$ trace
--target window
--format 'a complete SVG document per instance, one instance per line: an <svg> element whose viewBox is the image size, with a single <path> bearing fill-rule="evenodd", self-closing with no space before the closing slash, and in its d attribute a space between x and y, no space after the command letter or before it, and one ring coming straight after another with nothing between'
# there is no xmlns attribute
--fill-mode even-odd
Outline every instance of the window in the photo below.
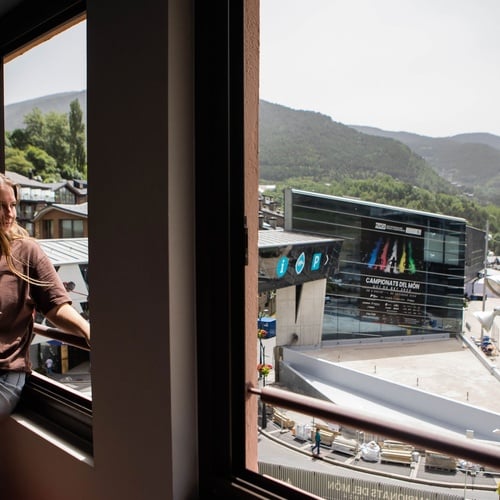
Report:
<svg viewBox="0 0 500 500"><path fill-rule="evenodd" d="M67 219L63 219L59 221L60 225L60 237L64 238L68 238L83 237L84 235L84 226L82 220Z"/></svg>
<svg viewBox="0 0 500 500"><path fill-rule="evenodd" d="M43 230L42 237L45 238L53 238L54 236L54 232L53 225L54 227L54 222L53 220L45 219L43 222Z"/></svg>
<svg viewBox="0 0 500 500"><path fill-rule="evenodd" d="M487 86L498 79L497 71L488 69L493 60L479 69L476 65L480 54L488 60L475 34L477 9L452 9L456 24L448 24L444 32L440 20L443 12L430 4L406 5L404 10L393 9L393 2L379 2L376 7L368 1L316 2L261 0L261 30L260 103L261 117L268 117L272 106L279 107L273 116L273 127L261 120L261 181L268 185L277 184L277 198L289 186L324 194L298 192L295 198L284 196L285 230L344 239L338 269L327 285L332 300L326 305L332 317L325 334L325 318L322 340L335 342L363 338L371 342L391 336L427 335L430 339L442 332L458 336L462 333L463 301L466 246L466 213L460 217L441 208L434 210L444 216L423 213L429 206L409 203L408 208L421 210L402 213L389 207L375 206L384 193L384 183L373 187L365 204L362 190L346 193L361 200L346 201L344 193L326 190L339 179L338 189L347 191L351 180L345 173L363 172L363 181L377 174L377 155L383 155L383 147L364 157L361 146L347 159L348 128L354 128L352 141L359 147L369 136L386 136L384 130L400 130L437 137L448 137L488 123L494 130L494 111L481 116L484 122L474 122L480 113L470 113L468 121L456 121L456 102L462 102L477 110L476 94L463 87L454 104L449 79L464 81L472 67L475 80ZM283 298L288 314L278 328L278 337L300 312L296 305L302 289ZM480 24L489 30L483 44L491 49L494 26L486 19ZM470 56L456 58L456 44L464 42L464 34ZM430 162L437 150L429 146L419 152ZM330 127L321 128L313 118L318 112ZM453 161L446 166L449 177L456 175ZM297 110L310 110L310 116L298 115ZM338 156L328 155L329 149L339 149ZM432 56L440 53L440 62L432 63ZM435 107L430 103L435 97L441 101ZM295 340L300 342L303 333L298 330ZM308 127L315 132L303 139ZM273 149L269 145L268 137L274 138ZM396 20L393 15L399 11L403 16ZM279 132L288 126L288 136ZM433 75L421 77L428 69ZM488 92L496 94L492 85ZM445 119L450 118L445 131ZM406 189L412 191L412 182Z"/></svg>
<svg viewBox="0 0 500 500"><path fill-rule="evenodd" d="M54 186L65 178L87 175L72 166L69 116L71 104L67 101L67 108L59 114L59 107L52 108L50 102L56 94L86 87L85 55L85 24L79 15L65 30L55 25L56 33L46 41L32 45L30 49L17 53L15 49L4 61L3 82L5 107L6 157L5 162L6 174L21 185L21 199L18 211L18 221L34 236L33 219L37 212L55 199ZM33 375L26 384L19 410L37 421L41 421L88 452L92 453L92 409L90 384L89 355L87 351L53 340L48 340L43 334L43 327L49 326L41 315L37 314L37 320L42 329L35 336L29 352L33 367ZM89 315L86 279L88 263L81 264L85 271L85 280L79 271L78 262L74 266L77 271L73 272L59 262L53 261L68 290L77 309L88 319ZM41 238L54 238L55 223L59 224L59 238L84 237L84 226L82 220L65 219L60 221L44 220ZM69 375L76 366L87 367L87 383L85 389L63 381L72 379ZM36 145L30 143L29 131L25 120L28 115L31 125L37 124L45 133ZM35 106L31 108L18 104L38 98ZM75 196L65 196L64 203L75 203ZM45 363L49 357L53 363L48 372ZM15 114L14 110L23 109L23 115ZM64 42L69 36L73 40L70 44ZM70 53L65 49L70 46L74 49ZM86 299L80 305L84 293Z"/></svg>
<svg viewBox="0 0 500 500"><path fill-rule="evenodd" d="M65 187L63 187L58 190L57 190L55 195L56 203L72 204L76 203L75 195L68 189Z"/></svg>
<svg viewBox="0 0 500 500"><path fill-rule="evenodd" d="M96 360L99 388L95 395L96 439L101 435L99 465L92 471L73 463L58 470L51 461L36 461L40 454L23 454L21 466L38 472L29 483L36 492L47 491L37 486L51 482L54 470L78 471L75 487L86 486L100 498L119 488L123 497L167 497L181 488L200 498L242 498L245 491L260 491L262 497L291 498L290 489L257 473L257 398L247 392L248 384L255 383L257 292L257 140L258 90L257 68L258 3L251 1L204 2L196 0L194 35L186 44L170 45L176 34L189 32L192 10L190 2L148 2L144 4L121 2L89 2L89 49L92 126L89 138L97 168L93 174L101 181L91 196L101 220L92 227L93 276L101 285L93 289L92 307L101 328ZM105 188L110 185L126 200L146 196L150 220L129 210L124 219L122 207L109 201ZM125 356L130 361L138 351L145 353L144 364L150 363L152 372L116 368ZM92 412L88 401L75 421L88 431ZM46 393L37 392L51 417L50 396L50 384ZM125 249L135 248L147 268L139 266ZM152 125L146 130L132 126L139 115ZM57 393L56 404L69 408L73 402ZM148 173L137 175L137 158L143 158ZM191 169L191 146L196 146L196 169ZM59 474L60 482L74 481L73 474ZM131 229L138 231L140 245L130 239ZM133 470L137 481L125 481L129 470ZM192 245L193 233L196 237L196 267ZM195 50L195 68L191 68L191 50ZM197 335L191 335L193 321L197 320ZM186 154L188 160L180 162L177 153ZM141 384L147 391L130 391ZM190 102L193 89L196 98L194 108ZM176 242L182 225L182 243ZM196 196L190 188L196 179ZM201 491L192 493L199 481ZM172 66L164 64L173 55ZM199 469L194 463L199 452ZM9 443L18 443L17 434ZM192 306L196 292L196 312Z"/></svg>

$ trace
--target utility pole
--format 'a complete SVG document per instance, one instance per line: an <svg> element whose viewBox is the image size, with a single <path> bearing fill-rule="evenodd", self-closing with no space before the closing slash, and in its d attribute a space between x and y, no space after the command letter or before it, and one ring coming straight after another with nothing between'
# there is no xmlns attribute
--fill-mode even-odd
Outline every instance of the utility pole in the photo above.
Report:
<svg viewBox="0 0 500 500"><path fill-rule="evenodd" d="M485 241L484 260L483 283L483 291L482 310L484 313L485 309L486 294L487 286L487 278L486 280L487 272L487 268L488 246L489 221L487 218L486 223ZM481 334L480 339L482 343L484 334L484 329L481 325Z"/></svg>

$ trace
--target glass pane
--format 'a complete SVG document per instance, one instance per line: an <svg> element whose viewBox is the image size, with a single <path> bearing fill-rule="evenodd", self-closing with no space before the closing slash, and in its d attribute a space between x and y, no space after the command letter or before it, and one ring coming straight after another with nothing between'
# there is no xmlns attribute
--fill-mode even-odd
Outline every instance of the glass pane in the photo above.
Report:
<svg viewBox="0 0 500 500"><path fill-rule="evenodd" d="M52 261L78 313L88 320L89 316L87 271L88 265L87 236L84 231L87 214L86 102L86 22L83 21L14 57L4 64L4 86L6 149L6 175L20 187L17 215L19 224L27 229L30 235L38 239L42 248ZM36 334L29 352L33 369L91 397L89 352ZM61 219L61 211L76 210L82 217L75 219ZM51 325L37 310L36 322Z"/></svg>
<svg viewBox="0 0 500 500"><path fill-rule="evenodd" d="M500 7L491 1L485 6L429 2L311 1L261 0L259 147L260 182L259 203L259 311L257 321L257 385L275 387L373 413L397 426L411 421L415 428L445 433L452 439L470 438L499 445L496 421L500 412L500 384L488 384L492 372L500 379L496 364L498 324L486 333L475 315L485 303L464 301L465 285L484 264L484 237L487 218L498 233L500 217L497 207L500 158L500 129L496 117L500 103L495 97L500 80L497 58L500 38L492 17L500 14ZM263 434L258 446L261 472L287 481L309 471L325 475L323 491L307 489L318 480L293 484L326 498L361 498L382 497L375 484L389 497L393 483L384 474L398 474L399 495L410 497L437 490L420 485L418 479L438 481L440 493L462 498L473 479L490 488L494 499L495 475L459 458L392 440L389 436L368 435L357 426L343 426L261 403L257 425ZM488 174L477 166L493 156L495 167ZM500 305L500 296L488 296L487 310ZM478 377L488 385L488 391L478 391ZM319 448L314 448L316 427L321 433ZM484 186L471 178L484 175Z"/></svg>

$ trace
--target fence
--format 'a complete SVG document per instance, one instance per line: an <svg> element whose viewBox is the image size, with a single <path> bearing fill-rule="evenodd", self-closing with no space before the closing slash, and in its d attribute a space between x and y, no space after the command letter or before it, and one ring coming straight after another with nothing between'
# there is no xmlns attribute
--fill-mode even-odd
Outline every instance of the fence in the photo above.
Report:
<svg viewBox="0 0 500 500"><path fill-rule="evenodd" d="M337 476L319 472L289 467L278 464L272 464L259 462L259 473L272 477L317 496L327 499L346 500L384 499L389 500L460 500L464 497L435 491L427 491L379 481L368 481L352 477Z"/></svg>

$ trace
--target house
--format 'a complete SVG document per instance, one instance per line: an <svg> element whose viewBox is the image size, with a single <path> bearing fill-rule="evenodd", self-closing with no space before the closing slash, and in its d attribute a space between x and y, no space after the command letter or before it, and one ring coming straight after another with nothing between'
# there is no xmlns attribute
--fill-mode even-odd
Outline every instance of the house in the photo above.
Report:
<svg viewBox="0 0 500 500"><path fill-rule="evenodd" d="M75 238L88 237L88 202L77 204L69 204L55 203L47 206L38 212L33 219L35 237L44 239L55 238Z"/></svg>
<svg viewBox="0 0 500 500"><path fill-rule="evenodd" d="M66 180L62 182L52 184L52 188L55 194L54 197L56 203L75 204L80 204L87 201L87 180Z"/></svg>
<svg viewBox="0 0 500 500"><path fill-rule="evenodd" d="M19 201L17 209L18 222L27 230L30 235L39 238L79 237L87 235L87 180L66 180L56 183L45 183L27 177L15 172L7 171L6 176L19 186ZM38 217L43 210L42 218ZM50 208L55 204L54 211ZM76 220L80 222L70 222Z"/></svg>
<svg viewBox="0 0 500 500"><path fill-rule="evenodd" d="M42 209L55 201L55 194L51 185L45 184L37 180L31 179L18 173L10 171L6 173L7 177L19 187L19 200L17 211L18 222L26 229L31 236L35 236L35 231L33 221L35 214Z"/></svg>

